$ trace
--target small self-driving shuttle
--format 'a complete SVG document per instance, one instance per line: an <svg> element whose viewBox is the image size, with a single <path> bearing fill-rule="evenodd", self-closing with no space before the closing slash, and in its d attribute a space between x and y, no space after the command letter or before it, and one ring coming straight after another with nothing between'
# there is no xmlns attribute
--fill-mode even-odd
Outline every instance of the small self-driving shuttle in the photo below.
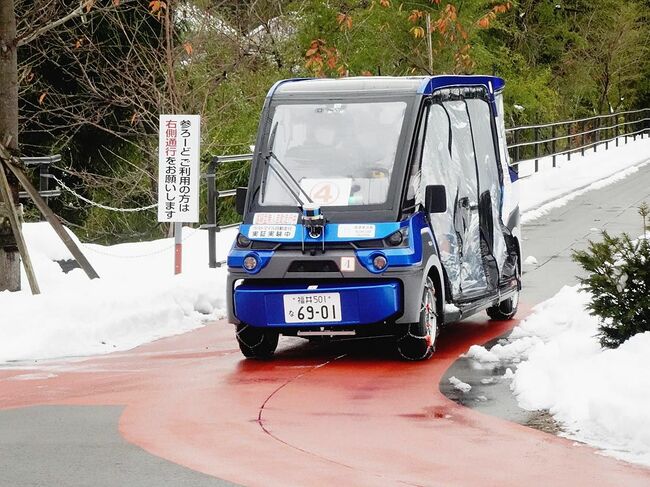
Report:
<svg viewBox="0 0 650 487"><path fill-rule="evenodd" d="M509 167L504 124L503 79L490 76L435 76L431 77L367 77L336 79L297 79L278 82L270 89L263 109L247 188L238 188L237 205L244 219L227 260L228 270L227 295L229 321L235 324L239 346L246 357L270 357L277 347L279 335L325 337L392 335L401 356L414 361L432 356L439 327L483 310L494 320L512 319L517 310L520 282L521 241L515 172Z"/></svg>

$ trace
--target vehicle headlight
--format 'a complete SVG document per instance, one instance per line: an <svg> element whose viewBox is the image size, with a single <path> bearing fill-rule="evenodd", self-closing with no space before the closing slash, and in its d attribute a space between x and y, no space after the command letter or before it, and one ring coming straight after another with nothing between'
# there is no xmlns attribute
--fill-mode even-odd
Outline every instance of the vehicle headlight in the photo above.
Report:
<svg viewBox="0 0 650 487"><path fill-rule="evenodd" d="M399 230L398 230L387 237L387 242L392 246L398 246L403 242L404 238L403 233Z"/></svg>
<svg viewBox="0 0 650 487"><path fill-rule="evenodd" d="M236 243L238 247L242 247L244 248L248 247L251 243L251 240L244 235L240 233L239 233L236 238Z"/></svg>

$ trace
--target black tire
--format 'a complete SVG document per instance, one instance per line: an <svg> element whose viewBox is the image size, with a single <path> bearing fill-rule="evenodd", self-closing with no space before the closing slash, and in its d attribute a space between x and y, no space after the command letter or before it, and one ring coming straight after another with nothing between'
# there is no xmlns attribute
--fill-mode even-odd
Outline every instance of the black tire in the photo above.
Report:
<svg viewBox="0 0 650 487"><path fill-rule="evenodd" d="M519 290L514 295L495 306L490 307L486 309L487 315L493 320L497 320L501 321L513 319L517 312L519 299Z"/></svg>
<svg viewBox="0 0 650 487"><path fill-rule="evenodd" d="M237 325L236 336L240 349L243 355L248 358L256 358L260 359L269 358L273 355L277 347L279 339L279 333L254 327L242 323Z"/></svg>
<svg viewBox="0 0 650 487"><path fill-rule="evenodd" d="M404 359L413 361L429 359L433 354L435 350L435 343L438 332L438 318L436 310L436 302L435 289L431 279L427 277L423 293L419 322L404 325L397 336L397 350Z"/></svg>

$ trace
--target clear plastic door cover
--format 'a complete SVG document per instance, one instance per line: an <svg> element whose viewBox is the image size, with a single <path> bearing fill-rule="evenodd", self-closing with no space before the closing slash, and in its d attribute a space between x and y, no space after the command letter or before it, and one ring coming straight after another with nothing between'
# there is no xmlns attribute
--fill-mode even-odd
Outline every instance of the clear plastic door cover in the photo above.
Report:
<svg viewBox="0 0 650 487"><path fill-rule="evenodd" d="M501 274L507 255L507 251L501 223L502 191L501 183L503 175L497 161L491 122L491 112L487 102L480 99L466 99L467 108L472 124L472 134L474 141L479 178L479 196L489 192L491 203L491 215L492 219L491 226L493 230L491 246L492 254L496 260L499 276Z"/></svg>
<svg viewBox="0 0 650 487"><path fill-rule="evenodd" d="M424 142L422 158L420 192L423 194L427 185L434 184L443 184L446 189L447 209L446 213L435 213L430 215L430 219L436 240L438 244L441 262L445 269L451 286L452 296L460 295L461 239L454 225L454 211L459 193L458 189L462 180L462 170L458 157L453 158L450 150L451 132L449 117L441 105L435 104L430 107L426 134Z"/></svg>
<svg viewBox="0 0 650 487"><path fill-rule="evenodd" d="M481 254L480 227L478 208L478 188L479 180L469 117L465 102L461 100L433 105L430 111L422 162L422 191L428 184L444 184L447 191L447 213L431 215L432 225L438 242L441 258L449 279L453 295L472 293L486 290L488 285ZM448 142L451 135L451 148Z"/></svg>

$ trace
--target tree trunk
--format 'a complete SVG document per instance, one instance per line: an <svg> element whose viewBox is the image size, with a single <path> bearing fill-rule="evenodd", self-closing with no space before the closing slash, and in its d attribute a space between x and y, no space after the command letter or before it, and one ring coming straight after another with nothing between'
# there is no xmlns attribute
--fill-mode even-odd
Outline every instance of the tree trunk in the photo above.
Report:
<svg viewBox="0 0 650 487"><path fill-rule="evenodd" d="M14 9L14 0L0 0L0 142L11 151L16 151L18 146L18 100L17 67L16 25ZM15 242L11 233L10 226L4 216L0 216L0 291L7 290L14 291L20 289L20 260ZM18 188L14 177L9 180L14 201L4 203L11 204L18 204Z"/></svg>

